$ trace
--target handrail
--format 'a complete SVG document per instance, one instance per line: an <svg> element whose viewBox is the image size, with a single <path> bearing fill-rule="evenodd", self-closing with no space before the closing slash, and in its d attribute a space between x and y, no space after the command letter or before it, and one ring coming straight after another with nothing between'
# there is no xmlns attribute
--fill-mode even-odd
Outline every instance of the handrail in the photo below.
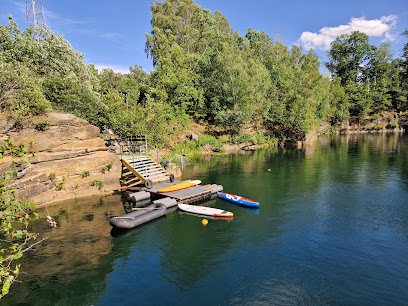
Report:
<svg viewBox="0 0 408 306"><path fill-rule="evenodd" d="M154 159L154 153L150 152L155 151L156 155L156 159L159 163L159 155L163 159L167 160L168 164L173 161L160 152L157 148L150 144L147 140L147 136L141 136L132 136L125 139L121 138L120 140L120 144L121 160L124 153L124 147L127 147L127 152L131 153L132 162L136 159L136 155L143 156L143 155L147 157L150 153ZM142 147L145 151L143 153ZM151 149L149 152L149 147ZM138 148L138 153L137 151Z"/></svg>
<svg viewBox="0 0 408 306"><path fill-rule="evenodd" d="M155 152L156 151L157 162L160 159L158 158L159 156L163 158L168 161L169 165L172 161L171 159L167 157L163 154L155 147L149 143L148 142L148 146L152 148ZM149 154L151 152L150 150Z"/></svg>

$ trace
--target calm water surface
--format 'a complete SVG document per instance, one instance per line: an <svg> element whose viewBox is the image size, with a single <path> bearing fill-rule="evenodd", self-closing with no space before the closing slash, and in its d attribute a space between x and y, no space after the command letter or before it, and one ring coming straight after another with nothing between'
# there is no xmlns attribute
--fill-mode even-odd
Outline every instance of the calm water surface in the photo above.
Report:
<svg viewBox="0 0 408 306"><path fill-rule="evenodd" d="M39 248L23 257L21 283L13 285L11 293L0 303L7 305L140 305L175 304L179 305L284 304L320 305L325 304L408 304L408 136L401 134L365 135L321 137L316 145L303 150L276 149L254 152L247 155L213 156L198 159L184 171L184 179L200 179L205 183L215 183L223 185L226 192L237 194L261 201L260 210L246 209L215 198L206 205L233 211L235 216L233 221L209 220L207 227L201 226L201 218L175 211L162 218L121 234L112 233L108 221L111 216L124 214L124 208L119 194L101 199L82 200L75 203L53 206L41 211L41 216L52 215L58 222L59 228L47 228L44 218L34 223L34 229L47 239Z"/></svg>

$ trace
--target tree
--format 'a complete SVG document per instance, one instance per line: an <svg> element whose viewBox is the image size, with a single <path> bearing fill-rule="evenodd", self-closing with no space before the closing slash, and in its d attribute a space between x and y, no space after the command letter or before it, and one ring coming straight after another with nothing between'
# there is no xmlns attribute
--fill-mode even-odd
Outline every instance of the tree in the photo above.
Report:
<svg viewBox="0 0 408 306"><path fill-rule="evenodd" d="M370 114L392 109L393 104L391 98L396 95L392 93L393 88L398 82L393 75L395 75L394 69L395 65L393 62L389 44L383 43L377 47L369 44L367 35L359 32L351 32L353 33L339 36L331 45L331 49L328 54L329 62L325 64L331 73L333 78L341 78L341 84L345 89L349 106L350 115L359 117L361 119Z"/></svg>
<svg viewBox="0 0 408 306"><path fill-rule="evenodd" d="M10 104L8 110L25 117L38 114L47 111L51 106L57 109L72 113L86 119L99 126L103 126L103 105L100 100L98 80L92 70L85 65L82 54L72 48L69 42L60 35L55 34L47 28L37 28L36 30L29 28L25 31L20 31L10 15L8 25L0 25L0 62L2 71L7 71L2 76L3 82L10 84L15 84L11 89L6 91L6 96L12 95L14 102Z"/></svg>
<svg viewBox="0 0 408 306"><path fill-rule="evenodd" d="M402 84L403 88L408 89L408 42L404 45L403 49L402 58L403 58L400 65L402 70L400 76L401 74L401 86ZM402 34L403 37L404 35L407 39L408 37L408 30L405 30Z"/></svg>
<svg viewBox="0 0 408 306"><path fill-rule="evenodd" d="M17 176L17 170L14 171L4 171L0 176L0 249L0 287L1 285L0 299L8 293L12 284L16 281L20 271L20 265L15 262L23 256L24 252L31 248L36 244L42 241L29 245L32 241L36 239L37 234L31 232L27 229L33 216L37 218L39 214L32 213L36 205L31 201L26 201L18 200L13 188L8 187L10 182ZM19 167L21 162L28 161L25 157L28 151L22 144L15 146L7 139L0 147L0 159L6 156L10 162L10 167L13 168Z"/></svg>
<svg viewBox="0 0 408 306"><path fill-rule="evenodd" d="M374 48L368 42L368 36L360 32L356 31L349 34L344 34L336 38L336 40L331 43L331 48L328 53L329 61L326 66L334 77L341 77L341 84L344 86L351 82L356 83L364 83L367 77L367 64L369 61Z"/></svg>

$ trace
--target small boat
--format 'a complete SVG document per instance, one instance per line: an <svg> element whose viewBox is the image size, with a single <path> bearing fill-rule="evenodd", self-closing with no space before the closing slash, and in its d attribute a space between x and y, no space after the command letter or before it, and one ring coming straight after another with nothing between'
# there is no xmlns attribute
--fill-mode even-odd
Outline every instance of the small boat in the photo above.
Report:
<svg viewBox="0 0 408 306"><path fill-rule="evenodd" d="M178 204L178 208L183 211L187 212L204 216L220 217L225 218L233 218L234 214L231 212L223 210L210 207L201 206L184 204Z"/></svg>
<svg viewBox="0 0 408 306"><path fill-rule="evenodd" d="M159 189L160 190L157 190L158 193L162 193L171 192L187 188L195 186L201 183L201 181L199 180L193 180L193 181L181 183L179 184L173 185Z"/></svg>
<svg viewBox="0 0 408 306"><path fill-rule="evenodd" d="M239 196L226 193L219 192L218 191L217 196L223 199L239 205L245 206L247 207L258 208L260 204L259 202L246 198Z"/></svg>
<svg viewBox="0 0 408 306"><path fill-rule="evenodd" d="M149 206L145 208L138 208L138 210L124 215L119 217L114 217L110 219L110 225L117 228L130 229L147 222L165 215L167 207L161 203L154 203Z"/></svg>

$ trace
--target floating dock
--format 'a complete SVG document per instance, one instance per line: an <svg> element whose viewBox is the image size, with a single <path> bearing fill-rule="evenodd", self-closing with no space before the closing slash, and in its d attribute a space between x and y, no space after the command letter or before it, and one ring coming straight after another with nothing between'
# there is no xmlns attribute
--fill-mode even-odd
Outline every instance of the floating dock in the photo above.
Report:
<svg viewBox="0 0 408 306"><path fill-rule="evenodd" d="M175 191L163 193L157 193L159 189L186 182L190 182L190 180L179 182L169 182L156 184L150 188L144 187L138 192L127 195L127 201L132 203L136 206L131 208L129 212L122 216L110 218L110 224L116 228L129 229L140 225L165 215L167 213L176 209L178 204L185 204L209 199L215 194L223 190L223 186L214 184L202 185L198 185ZM146 207L141 207L138 203L144 205L151 204Z"/></svg>
<svg viewBox="0 0 408 306"><path fill-rule="evenodd" d="M174 199L179 203L186 204L210 198L213 195L223 190L223 186L215 184L203 185L198 185L175 191L163 193L158 193L157 190L170 186L186 182L190 182L190 180L184 180L186 181L174 182L168 182L156 184L150 189L145 187L140 190L142 191L150 193L153 199L157 199L167 197Z"/></svg>

